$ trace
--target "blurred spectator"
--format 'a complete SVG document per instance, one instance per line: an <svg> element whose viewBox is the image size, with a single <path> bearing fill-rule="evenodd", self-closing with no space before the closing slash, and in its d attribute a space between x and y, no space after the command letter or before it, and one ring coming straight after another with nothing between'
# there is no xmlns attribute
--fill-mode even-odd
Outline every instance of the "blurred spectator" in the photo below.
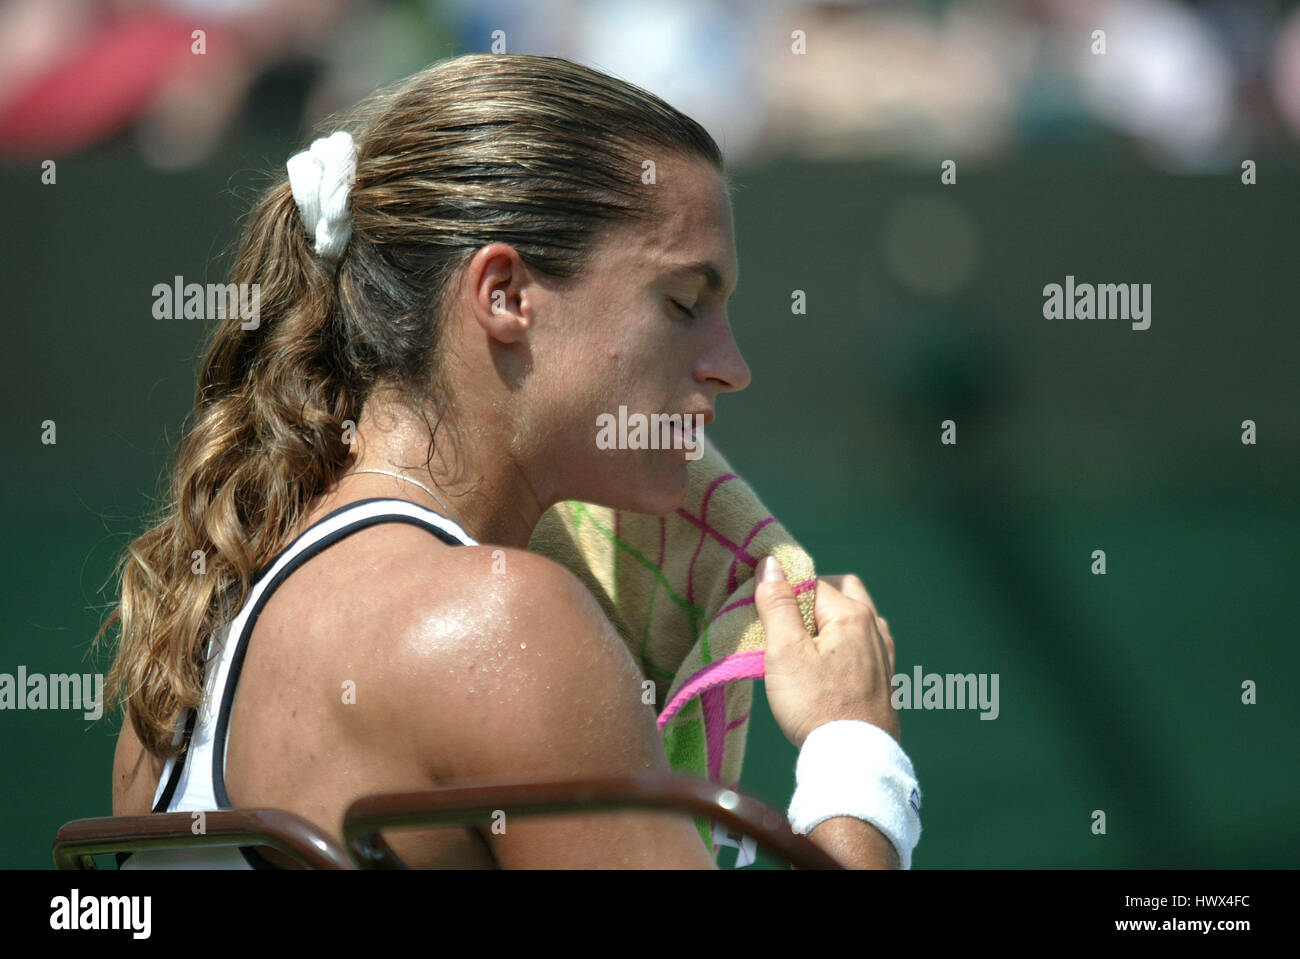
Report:
<svg viewBox="0 0 1300 959"><path fill-rule="evenodd" d="M75 152L138 122L144 154L159 166L184 165L204 159L241 107L252 81L269 63L316 49L346 4L341 0L260 0L120 2L84 0L9 0L0 12L0 62L15 61L0 77L0 151L13 157L50 157Z"/></svg>
<svg viewBox="0 0 1300 959"><path fill-rule="evenodd" d="M0 154L30 159L74 152L129 129L147 160L162 167L194 164L210 155L241 111L258 77L281 63L311 63L318 77L303 106L303 126L437 60L465 52L535 53L568 57L644 86L696 118L714 134L733 165L763 155L888 156L930 165L937 159L985 156L1020 148L1026 138L1126 142L1161 166L1178 170L1236 169L1246 147L1291 146L1300 132L1300 28L1294 8L1281 24L1271 0L1208 0L1200 5L1163 0L954 0L948 3L820 3L785 0L675 0L644 4L613 0L8 0L0 6ZM1105 53L1099 51L1095 31L1104 31Z"/></svg>

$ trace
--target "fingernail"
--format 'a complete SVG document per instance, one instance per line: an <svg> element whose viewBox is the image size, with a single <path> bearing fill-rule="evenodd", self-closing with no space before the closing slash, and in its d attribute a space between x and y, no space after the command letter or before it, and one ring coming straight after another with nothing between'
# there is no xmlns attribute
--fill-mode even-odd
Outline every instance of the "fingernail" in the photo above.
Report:
<svg viewBox="0 0 1300 959"><path fill-rule="evenodd" d="M759 582L766 582L775 581L785 578L779 562L775 557L769 555L763 559L759 573Z"/></svg>

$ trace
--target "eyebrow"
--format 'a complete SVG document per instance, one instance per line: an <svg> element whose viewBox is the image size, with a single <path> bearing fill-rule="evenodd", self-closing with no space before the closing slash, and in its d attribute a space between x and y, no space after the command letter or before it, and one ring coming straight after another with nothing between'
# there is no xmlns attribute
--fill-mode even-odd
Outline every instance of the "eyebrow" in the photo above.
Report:
<svg viewBox="0 0 1300 959"><path fill-rule="evenodd" d="M723 289L723 282L720 269L714 263L706 261L697 261L668 267L671 274L700 274L704 275L708 288L719 295ZM739 284L739 278L737 278L737 288Z"/></svg>

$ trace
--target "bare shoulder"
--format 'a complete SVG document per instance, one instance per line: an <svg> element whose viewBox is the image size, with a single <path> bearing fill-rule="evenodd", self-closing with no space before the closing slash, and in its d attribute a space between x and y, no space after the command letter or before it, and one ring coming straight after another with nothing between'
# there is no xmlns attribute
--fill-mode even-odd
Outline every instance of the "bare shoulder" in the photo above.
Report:
<svg viewBox="0 0 1300 959"><path fill-rule="evenodd" d="M465 550L443 569L442 585L458 585L454 597L424 604L397 645L406 688L396 699L409 705L406 723L412 746L442 784L538 782L670 773L653 706L643 700L641 674L623 641L593 597L573 574L550 560L518 550ZM497 863L506 868L717 868L688 815L677 813L578 813L562 816L514 822L500 833L484 833Z"/></svg>
<svg viewBox="0 0 1300 959"><path fill-rule="evenodd" d="M338 676L353 677L360 710L347 710L344 732L405 766L414 762L435 782L484 778L555 778L667 769L651 706L641 703L641 676L620 637L582 583L558 563L523 550L488 545L450 547L417 526L384 523L352 535L287 579L263 611L240 686L255 695L262 680L278 691L276 697L240 696L244 707L263 701L282 703L297 689L288 676L327 675L336 691ZM114 759L113 806L116 815L149 813L164 763L145 751L125 718ZM243 739L232 734L234 761Z"/></svg>
<svg viewBox="0 0 1300 959"><path fill-rule="evenodd" d="M447 550L422 571L426 582L411 589L409 615L393 646L392 681L417 749L435 763L438 780L573 778L668 769L651 706L642 702L641 675L621 638L582 583L560 564L523 550L481 546Z"/></svg>

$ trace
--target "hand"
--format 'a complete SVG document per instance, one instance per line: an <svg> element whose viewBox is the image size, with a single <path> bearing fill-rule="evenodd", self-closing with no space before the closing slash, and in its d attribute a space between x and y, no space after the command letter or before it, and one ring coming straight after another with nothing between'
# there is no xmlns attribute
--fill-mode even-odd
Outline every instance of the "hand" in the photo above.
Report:
<svg viewBox="0 0 1300 959"><path fill-rule="evenodd" d="M813 638L805 630L796 599L776 560L770 557L760 563L755 602L766 633L766 693L774 717L786 738L798 749L813 729L827 722L846 719L870 722L901 741L898 716L890 701L896 648L886 621L881 618L860 579L853 574L818 578L814 613L819 635ZM762 581L763 568L769 563L776 568L776 580Z"/></svg>

